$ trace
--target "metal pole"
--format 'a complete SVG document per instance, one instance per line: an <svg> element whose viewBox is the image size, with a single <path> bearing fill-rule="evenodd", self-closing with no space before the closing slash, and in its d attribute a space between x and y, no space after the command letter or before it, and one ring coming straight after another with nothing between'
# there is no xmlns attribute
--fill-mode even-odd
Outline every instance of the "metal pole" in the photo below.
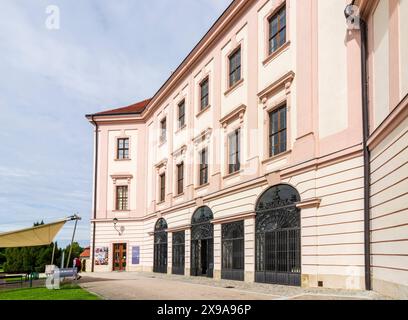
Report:
<svg viewBox="0 0 408 320"><path fill-rule="evenodd" d="M72 247L75 235L78 219L77 220L76 218L75 223L74 229L72 237L71 242L69 253L67 261L67 265L66 268L68 268L69 267L70 259L72 251Z"/></svg>
<svg viewBox="0 0 408 320"><path fill-rule="evenodd" d="M61 267L62 270L64 267L65 253L64 249L62 252Z"/></svg>
<svg viewBox="0 0 408 320"><path fill-rule="evenodd" d="M53 250L51 264L52 266L54 263L55 252L56 246L56 242L54 242Z"/></svg>

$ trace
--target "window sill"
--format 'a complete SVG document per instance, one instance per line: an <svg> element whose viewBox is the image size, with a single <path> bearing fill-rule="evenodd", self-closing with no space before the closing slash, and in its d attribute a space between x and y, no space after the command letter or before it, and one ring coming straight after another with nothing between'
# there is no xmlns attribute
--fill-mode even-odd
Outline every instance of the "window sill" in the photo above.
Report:
<svg viewBox="0 0 408 320"><path fill-rule="evenodd" d="M198 118L208 110L210 109L211 105L209 105L207 106L201 110L196 114L196 118Z"/></svg>
<svg viewBox="0 0 408 320"><path fill-rule="evenodd" d="M112 212L116 214L120 214L129 213L132 211L130 210L113 210Z"/></svg>
<svg viewBox="0 0 408 320"><path fill-rule="evenodd" d="M178 199L183 197L185 195L184 191L183 193L177 194L178 195L174 196L174 199Z"/></svg>
<svg viewBox="0 0 408 320"><path fill-rule="evenodd" d="M239 176L242 172L243 174L243 170L242 169L235 172L231 173L229 173L224 176L223 177L224 180L227 179L237 176Z"/></svg>
<svg viewBox="0 0 408 320"><path fill-rule="evenodd" d="M165 140L160 139L159 145L158 146L159 148L166 144L167 143L167 139Z"/></svg>
<svg viewBox="0 0 408 320"><path fill-rule="evenodd" d="M270 163L271 162L277 160L281 158L283 158L291 154L292 150L288 150L286 151L281 153L277 155L267 158L266 159L262 161L262 164Z"/></svg>
<svg viewBox="0 0 408 320"><path fill-rule="evenodd" d="M263 66L267 66L270 62L276 58L284 52L290 47L290 41L286 41L282 46L272 53L267 56L266 58L263 62Z"/></svg>
<svg viewBox="0 0 408 320"><path fill-rule="evenodd" d="M132 160L129 158L125 159L114 159L114 161L119 162L127 162Z"/></svg>
<svg viewBox="0 0 408 320"><path fill-rule="evenodd" d="M159 206L162 205L166 203L166 201L159 201L161 202L157 202L158 207Z"/></svg>
<svg viewBox="0 0 408 320"><path fill-rule="evenodd" d="M243 84L244 80L242 77L241 79L232 86L228 88L226 92L225 91L224 95L227 96L232 93L232 92Z"/></svg>
<svg viewBox="0 0 408 320"><path fill-rule="evenodd" d="M178 128L176 132L174 133L176 134L180 133L182 131L187 128L187 126L185 123L182 127ZM167 142L166 140L165 142Z"/></svg>
<svg viewBox="0 0 408 320"><path fill-rule="evenodd" d="M195 190L197 190L204 189L204 188L209 186L211 184L209 183L205 183L207 184L200 185L195 188Z"/></svg>

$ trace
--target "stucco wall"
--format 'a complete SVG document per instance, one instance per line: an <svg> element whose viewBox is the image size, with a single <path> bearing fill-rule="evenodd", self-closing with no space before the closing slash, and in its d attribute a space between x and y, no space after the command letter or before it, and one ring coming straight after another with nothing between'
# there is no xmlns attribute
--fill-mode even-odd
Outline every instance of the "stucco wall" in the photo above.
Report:
<svg viewBox="0 0 408 320"><path fill-rule="evenodd" d="M373 286L375 290L388 295L401 298L408 298L408 195L408 117L372 151L371 168L371 212L372 266Z"/></svg>
<svg viewBox="0 0 408 320"><path fill-rule="evenodd" d="M399 31L400 55L400 66L402 66L400 69L400 78L401 84L400 88L401 92L401 99L408 94L408 68L406 67L408 64L408 40L407 42L408 36L408 1L404 0L399 0L399 6L400 10L399 15L399 24L400 22Z"/></svg>

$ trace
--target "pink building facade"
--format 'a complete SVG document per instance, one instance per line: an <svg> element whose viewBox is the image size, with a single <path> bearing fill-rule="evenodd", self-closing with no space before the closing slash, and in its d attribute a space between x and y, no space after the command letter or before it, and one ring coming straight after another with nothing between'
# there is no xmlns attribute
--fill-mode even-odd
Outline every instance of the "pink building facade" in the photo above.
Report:
<svg viewBox="0 0 408 320"><path fill-rule="evenodd" d="M408 297L408 123L407 115L408 71L408 0L353 1L353 9L367 25L366 37L358 19L347 25L344 10L351 1L337 0L235 0L156 94L152 98L131 106L86 116L95 127L95 177L91 240L92 266L95 272L118 271L146 271L301 286L358 289L372 289L394 297ZM362 84L362 78L368 79L367 91Z"/></svg>

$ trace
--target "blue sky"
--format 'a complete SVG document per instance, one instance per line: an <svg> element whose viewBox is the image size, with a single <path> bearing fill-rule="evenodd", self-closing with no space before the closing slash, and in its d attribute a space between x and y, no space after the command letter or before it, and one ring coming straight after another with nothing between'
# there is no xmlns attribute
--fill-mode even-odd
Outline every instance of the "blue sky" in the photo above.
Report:
<svg viewBox="0 0 408 320"><path fill-rule="evenodd" d="M1 0L0 7L0 222L0 232L31 226L34 221L43 220L48 223L78 212L82 217L77 238L83 246L89 244L89 222L92 198L93 137L92 126L84 119L85 114L130 104L152 96L176 68L228 5L231 0L84 0L80 1L62 0L45 1L17 0ZM60 30L49 30L46 26L46 7L54 4L60 9ZM56 240L64 244L69 241L73 227L71 223L66 225Z"/></svg>

